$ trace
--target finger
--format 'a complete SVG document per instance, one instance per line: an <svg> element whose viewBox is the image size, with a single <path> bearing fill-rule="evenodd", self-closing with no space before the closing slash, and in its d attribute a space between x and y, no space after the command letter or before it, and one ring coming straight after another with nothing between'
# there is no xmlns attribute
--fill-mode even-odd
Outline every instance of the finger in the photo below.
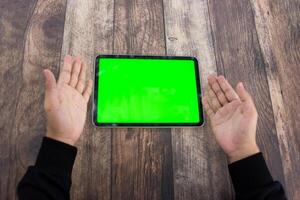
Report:
<svg viewBox="0 0 300 200"><path fill-rule="evenodd" d="M86 66L84 62L82 62L81 65L81 70L79 75L78 82L76 86L76 90L81 93L83 92L85 86L86 80Z"/></svg>
<svg viewBox="0 0 300 200"><path fill-rule="evenodd" d="M83 91L83 96L86 101L87 102L88 102L91 95L93 82L91 81L93 80L89 79L86 87L84 93Z"/></svg>
<svg viewBox="0 0 300 200"><path fill-rule="evenodd" d="M246 102L252 101L251 95L248 93L244 87L242 82L241 82L237 84L236 90L238 95L241 100L241 101Z"/></svg>
<svg viewBox="0 0 300 200"><path fill-rule="evenodd" d="M212 89L210 85L208 85L208 94L209 100L211 104L212 108L215 112L222 107L222 106L217 97L215 93Z"/></svg>
<svg viewBox="0 0 300 200"><path fill-rule="evenodd" d="M228 102L227 98L226 98L224 93L221 88L217 80L216 76L209 75L208 80L209 84L216 95L221 105L226 105Z"/></svg>
<svg viewBox="0 0 300 200"><path fill-rule="evenodd" d="M245 103L243 107L242 106L242 111L245 112L251 113L257 115L257 111L254 103L251 96L247 91L244 86L242 82L238 83L236 89L237 93L239 96L241 100L241 101Z"/></svg>
<svg viewBox="0 0 300 200"><path fill-rule="evenodd" d="M59 78L58 81L59 84L64 83L68 84L70 80L71 75L72 63L72 57L70 55L66 55L68 56L65 56L63 66L60 72Z"/></svg>
<svg viewBox="0 0 300 200"><path fill-rule="evenodd" d="M54 94L56 90L56 81L54 75L50 70L47 69L43 71L43 72L45 79L45 105L44 105L46 110L48 110L50 105L49 102L53 103L55 104L56 102L54 96Z"/></svg>
<svg viewBox="0 0 300 200"><path fill-rule="evenodd" d="M69 84L70 86L75 88L76 84L77 86L78 81L78 77L81 70L81 62L80 57L76 56L78 57L75 57L72 67L71 74L70 82Z"/></svg>
<svg viewBox="0 0 300 200"><path fill-rule="evenodd" d="M44 73L45 81L45 88L46 94L51 92L55 89L56 85L56 81L54 75L50 70L46 69L42 72Z"/></svg>
<svg viewBox="0 0 300 200"><path fill-rule="evenodd" d="M212 118L213 117L215 113L214 112L210 106L206 97L203 97L202 102L204 109L211 120Z"/></svg>
<svg viewBox="0 0 300 200"><path fill-rule="evenodd" d="M216 78L218 79L217 80L222 90L225 94L225 95L229 102L233 101L234 100L239 99L239 97L235 91L232 87L224 77L225 76L220 76Z"/></svg>

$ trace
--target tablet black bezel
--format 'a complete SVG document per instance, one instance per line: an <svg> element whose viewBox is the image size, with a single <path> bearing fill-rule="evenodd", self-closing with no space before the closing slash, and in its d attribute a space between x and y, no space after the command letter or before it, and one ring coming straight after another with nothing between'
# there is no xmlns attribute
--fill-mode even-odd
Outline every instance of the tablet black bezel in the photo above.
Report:
<svg viewBox="0 0 300 200"><path fill-rule="evenodd" d="M94 84L93 101L94 99L93 106L93 112L92 110L93 115L92 117L94 125L100 127L173 127L194 126L202 126L204 123L204 118L202 102L201 91L201 83L199 75L199 72L198 61L196 57L184 56L167 56L145 55L98 55L95 60L94 71ZM126 58L145 59L149 58L154 59L164 59L187 60L193 60L194 62L197 86L198 107L199 109L199 117L200 121L196 123L98 123L97 120L97 112L98 82L98 73L99 75L98 66L98 62L100 58Z"/></svg>

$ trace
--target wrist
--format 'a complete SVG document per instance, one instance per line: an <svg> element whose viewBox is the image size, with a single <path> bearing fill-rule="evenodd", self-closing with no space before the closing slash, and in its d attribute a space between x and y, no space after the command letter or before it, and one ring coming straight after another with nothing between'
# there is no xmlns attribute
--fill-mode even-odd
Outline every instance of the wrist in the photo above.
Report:
<svg viewBox="0 0 300 200"><path fill-rule="evenodd" d="M230 164L237 161L245 158L260 152L259 148L258 148L257 144L252 144L254 145L248 145L240 148L228 154L227 153L228 159Z"/></svg>
<svg viewBox="0 0 300 200"><path fill-rule="evenodd" d="M62 142L69 145L74 146L75 146L75 141L74 141L71 139L59 136L52 134L48 134L47 132L46 137L47 137L57 141Z"/></svg>

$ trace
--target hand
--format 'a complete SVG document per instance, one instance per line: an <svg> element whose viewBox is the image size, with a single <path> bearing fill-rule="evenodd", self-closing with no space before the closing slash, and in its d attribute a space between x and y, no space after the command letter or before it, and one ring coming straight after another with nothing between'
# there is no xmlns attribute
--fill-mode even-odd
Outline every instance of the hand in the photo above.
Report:
<svg viewBox="0 0 300 200"><path fill-rule="evenodd" d="M86 118L87 106L92 90L92 82L91 78L86 85L86 67L79 57L72 57L68 55L64 58L64 63L57 82L56 81L53 73L47 69L43 71L45 79L45 94L44 107L46 112L47 122L47 132L46 136L65 143L72 145L78 140L83 130Z"/></svg>
<svg viewBox="0 0 300 200"><path fill-rule="evenodd" d="M228 156L230 164L231 163L259 152L259 150L256 141L257 111L250 95L245 89L242 83L238 83L235 91L223 76L216 76L210 75L208 78L208 96L203 97L203 105L209 117L214 135L217 142Z"/></svg>

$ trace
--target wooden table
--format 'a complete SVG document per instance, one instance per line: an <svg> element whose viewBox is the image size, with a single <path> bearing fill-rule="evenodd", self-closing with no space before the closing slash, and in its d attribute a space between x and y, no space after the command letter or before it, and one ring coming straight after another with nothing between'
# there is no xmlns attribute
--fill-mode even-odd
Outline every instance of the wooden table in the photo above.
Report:
<svg viewBox="0 0 300 200"><path fill-rule="evenodd" d="M92 76L93 60L96 54L112 54L191 55L199 58L201 68L200 73L204 86L207 75L213 73L224 74L233 85L242 80L253 96L259 113L257 140L274 178L284 183L289 199L300 199L300 105L300 69L300 0L294 0L133 0L26 0L1 0L0 5L0 137L0 199L16 199L15 188L28 166L34 163L42 138L45 133L45 117L43 109L44 85L42 70L50 67L57 76L63 58L66 54L81 55L89 65L89 76ZM216 144L209 126L198 128L142 128L102 129L93 127L91 121L91 108L88 117L84 132L78 144L79 151L74 168L71 195L73 199L232 199L234 194L227 169L226 157Z"/></svg>

